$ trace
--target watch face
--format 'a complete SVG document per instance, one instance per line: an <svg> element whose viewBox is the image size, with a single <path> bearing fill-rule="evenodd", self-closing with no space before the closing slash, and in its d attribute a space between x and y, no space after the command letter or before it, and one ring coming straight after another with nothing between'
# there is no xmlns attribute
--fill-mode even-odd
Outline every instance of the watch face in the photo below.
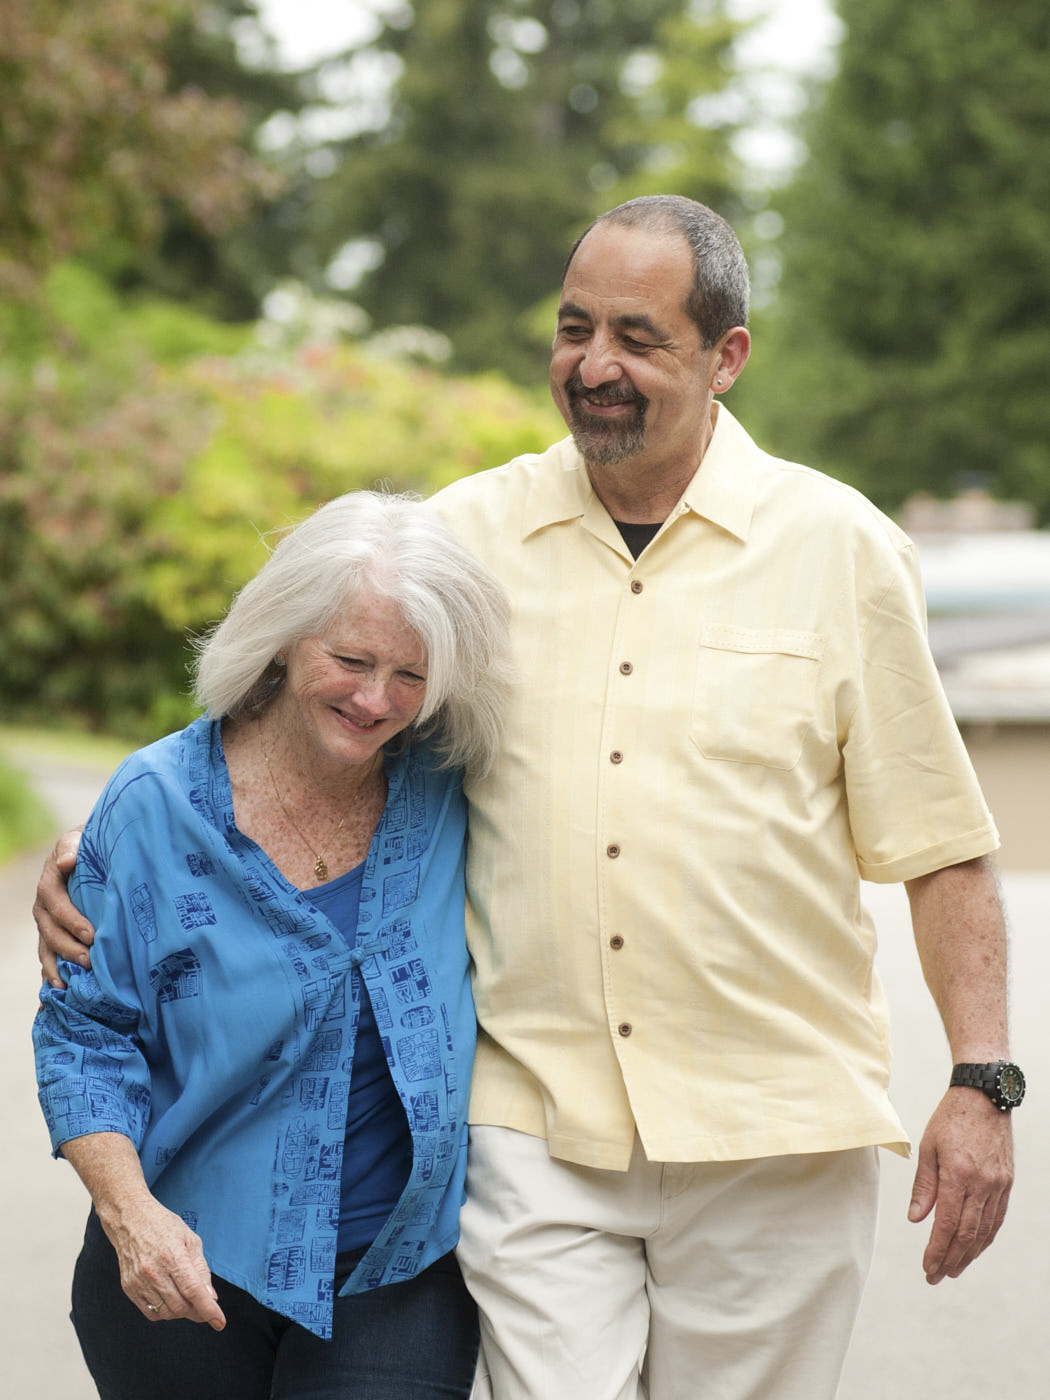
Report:
<svg viewBox="0 0 1050 1400"><path fill-rule="evenodd" d="M1001 1096L1007 1103L1012 1105L1020 1103L1024 1096L1025 1086L1024 1076L1018 1067L1012 1064L1006 1064L1000 1069L998 1079L998 1086Z"/></svg>

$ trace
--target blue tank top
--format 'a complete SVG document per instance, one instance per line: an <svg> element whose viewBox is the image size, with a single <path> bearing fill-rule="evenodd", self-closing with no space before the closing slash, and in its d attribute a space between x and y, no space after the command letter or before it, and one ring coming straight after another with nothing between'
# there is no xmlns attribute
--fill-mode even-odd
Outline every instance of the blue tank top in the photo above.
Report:
<svg viewBox="0 0 1050 1400"><path fill-rule="evenodd" d="M396 1090L366 987L361 985L360 1015L351 1074L341 1179L340 1212L337 1249L341 1252L370 1244L393 1211L407 1183L412 1163L412 1140L405 1112ZM330 919L352 948L356 940L359 901L364 869L364 863L334 880L305 892L308 899Z"/></svg>

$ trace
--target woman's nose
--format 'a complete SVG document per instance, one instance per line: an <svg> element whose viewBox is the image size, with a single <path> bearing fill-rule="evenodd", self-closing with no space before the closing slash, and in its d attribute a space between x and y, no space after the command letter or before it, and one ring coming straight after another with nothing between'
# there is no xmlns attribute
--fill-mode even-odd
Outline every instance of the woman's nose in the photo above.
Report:
<svg viewBox="0 0 1050 1400"><path fill-rule="evenodd" d="M354 699L356 703L371 714L382 714L389 708L388 697L388 682L373 671L359 677L358 684L355 688Z"/></svg>

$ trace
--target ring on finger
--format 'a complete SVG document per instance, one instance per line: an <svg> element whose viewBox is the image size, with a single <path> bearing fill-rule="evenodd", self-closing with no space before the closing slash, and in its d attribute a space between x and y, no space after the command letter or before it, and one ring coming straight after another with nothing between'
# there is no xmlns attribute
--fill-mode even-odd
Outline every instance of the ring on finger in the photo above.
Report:
<svg viewBox="0 0 1050 1400"><path fill-rule="evenodd" d="M164 1305L163 1300L158 1304L154 1304L150 1303L146 1304L147 1311L155 1316Z"/></svg>

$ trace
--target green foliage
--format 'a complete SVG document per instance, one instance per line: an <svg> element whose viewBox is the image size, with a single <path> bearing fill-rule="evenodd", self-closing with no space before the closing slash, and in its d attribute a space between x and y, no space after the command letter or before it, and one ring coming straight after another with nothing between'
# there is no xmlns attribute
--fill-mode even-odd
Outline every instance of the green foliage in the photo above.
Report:
<svg viewBox="0 0 1050 1400"><path fill-rule="evenodd" d="M0 290L27 297L44 269L73 255L118 288L191 303L212 319L253 321L270 287L292 277L327 296L330 262L348 244L363 243L381 256L357 297L376 327L429 326L450 339L459 369L496 370L527 384L543 378L550 327L538 331L532 311L557 285L566 247L596 213L631 195L664 189L693 195L736 215L730 139L739 116L723 99L732 82L732 41L742 26L726 17L727 0L440 0L379 8L386 18L373 42L305 73L284 73L263 37L255 0L42 0L32 5L0 0ZM365 98L379 70L395 75L389 102ZM353 135L326 140L319 114Z"/></svg>
<svg viewBox="0 0 1050 1400"><path fill-rule="evenodd" d="M29 773L41 763L47 766L58 764L103 780L127 757L134 747L129 741L110 735L93 734L82 729L64 726L43 728L33 725L8 726L0 723L0 759Z"/></svg>
<svg viewBox="0 0 1050 1400"><path fill-rule="evenodd" d="M24 775L0 760L0 865L22 851L45 841L53 830L53 824L45 806L35 795Z"/></svg>
<svg viewBox="0 0 1050 1400"><path fill-rule="evenodd" d="M205 360L186 367L182 380L194 389L210 427L207 441L186 465L180 491L158 502L150 521L158 536L180 544L150 568L144 592L170 629L196 628L223 612L232 591L257 570L265 558L263 536L298 520L321 502L348 490L379 487L428 494L458 477L548 445L561 425L552 408L492 376L471 380L448 379L430 368L397 364L348 347L314 347L289 356Z"/></svg>
<svg viewBox="0 0 1050 1400"><path fill-rule="evenodd" d="M188 718L186 632L206 628L265 557L264 537L341 491L377 483L427 493L459 475L547 445L563 428L547 397L510 386L542 380L565 248L599 210L639 193L676 189L736 215L729 106L735 24L724 0L435 0L394 11L374 43L349 59L380 59L399 69L389 112L344 141L314 146L308 133L262 164L253 143L272 114L335 98L338 64L308 75L282 74L263 48L245 59L256 16L255 0L0 1L0 714L75 721L145 739ZM452 340L456 364L476 377L455 378L381 354L382 334L368 344L265 350L248 325L265 290L290 272L320 291L331 256L353 238L375 239L384 257L359 294L376 327L430 326Z"/></svg>
<svg viewBox="0 0 1050 1400"><path fill-rule="evenodd" d="M123 710L146 715L155 695L182 686L185 671L159 630L160 619L142 596L142 578L153 557L147 524L156 498L178 491L184 461L207 435L191 393L152 364L144 343L125 327L116 299L101 282L78 269L57 268L45 284L46 308L40 323L28 329L23 313L21 344L31 350L24 366L5 360L0 385L0 557L3 561L4 628L0 642L0 669L7 713L87 718L103 724L111 705L115 723Z"/></svg>
<svg viewBox="0 0 1050 1400"><path fill-rule="evenodd" d="M901 0L840 0L839 11L848 27L837 74L810 120L810 159L781 203L786 220L782 294L768 368L767 435L776 448L846 476L889 509L918 488L946 495L976 476L1000 494L1028 498L1050 520L1050 397L1046 392L1046 367L1050 360L1050 243L1045 232L1050 199L1050 10L1039 0L1016 0L989 24L988 9L973 0L931 0L920 7Z"/></svg>
<svg viewBox="0 0 1050 1400"><path fill-rule="evenodd" d="M734 78L734 43L747 25L726 15L723 3L676 5L655 24L648 49L638 51L646 61L645 77L637 79L627 87L632 99L629 108L607 123L606 134L621 150L641 151L641 159L597 201L596 213L619 202L641 195L671 193L689 196L716 209L737 224L743 212L740 200L740 166L731 153L730 141L741 120L740 104L726 100Z"/></svg>
<svg viewBox="0 0 1050 1400"><path fill-rule="evenodd" d="M186 39L224 8L197 0L97 0L75 5L63 0L0 0L0 291L24 299L32 296L41 271L72 254L89 258L112 276L127 275L160 244L166 243L169 262L176 256L170 233L178 227L205 245L248 214L254 201L273 188L272 178L248 149L247 107L224 90L211 93L184 61L182 74L166 62L165 47L170 41L184 60L191 47Z"/></svg>
<svg viewBox="0 0 1050 1400"><path fill-rule="evenodd" d="M161 52L170 91L194 90L211 102L238 110L242 120L240 142L246 152L255 152L251 164L253 178L238 217L219 226L203 223L175 201L166 201L157 237L148 243L122 248L116 258L110 245L95 252L95 265L108 271L122 290L147 289L163 296L193 303L205 312L229 321L249 321L258 315L261 301L275 281L288 275L300 236L305 173L297 158L266 157L265 171L259 162L259 131L275 113L297 113L307 101L301 76L278 70L276 54L262 43L254 0L212 0L179 13L162 40ZM253 41L245 48L246 34Z"/></svg>
<svg viewBox="0 0 1050 1400"><path fill-rule="evenodd" d="M314 245L328 257L349 239L372 240L382 257L354 295L378 325L425 323L451 338L457 365L469 370L498 369L524 382L537 382L545 372L550 326L537 338L530 310L558 285L563 259L573 239L599 211L640 192L682 191L724 208L729 203L731 122L713 102L730 83L730 43L740 26L726 20L723 0L698 5L680 0L430 0L392 18L368 51L398 68L389 121L332 147L339 163L318 189L313 216Z"/></svg>
<svg viewBox="0 0 1050 1400"><path fill-rule="evenodd" d="M516 390L494 377L458 381L345 345L276 353L228 344L234 332L177 307L137 303L128 315L105 284L81 267L61 266L46 280L43 320L32 326L23 310L20 342L26 364L0 357L0 580L4 624L0 636L0 711L9 718L74 721L147 739L190 718L185 631L201 631L220 616L234 591L264 562L264 534L300 519L322 501L351 488L382 484L428 493L456 476L547 445L561 424L547 401Z"/></svg>

